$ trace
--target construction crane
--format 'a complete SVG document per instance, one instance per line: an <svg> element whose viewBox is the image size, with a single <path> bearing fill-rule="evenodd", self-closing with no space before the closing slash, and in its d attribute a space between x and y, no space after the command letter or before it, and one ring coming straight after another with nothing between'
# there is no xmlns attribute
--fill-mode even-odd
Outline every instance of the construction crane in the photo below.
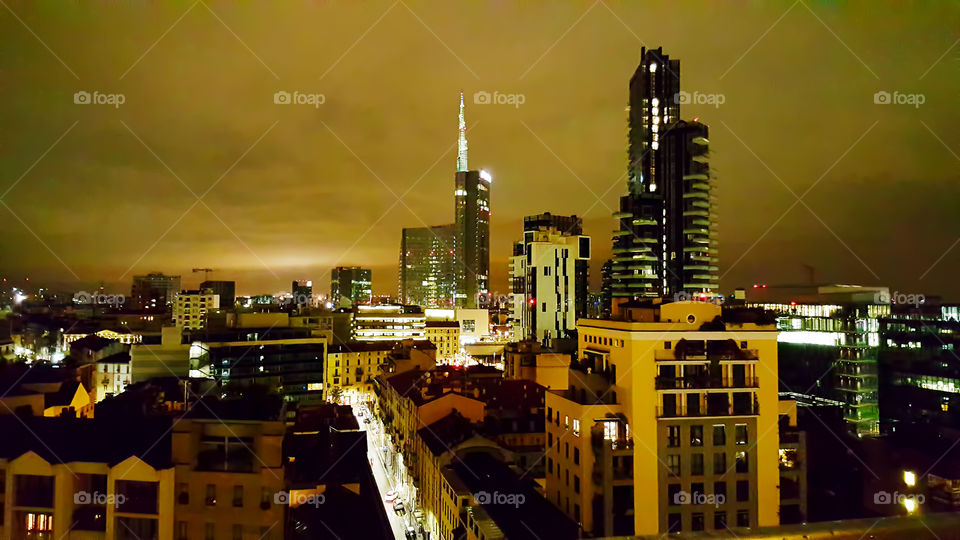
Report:
<svg viewBox="0 0 960 540"><path fill-rule="evenodd" d="M211 268L194 268L193 267L192 272L196 273L199 272L203 272L204 274L204 281L209 281L209 273L215 271L215 269Z"/></svg>

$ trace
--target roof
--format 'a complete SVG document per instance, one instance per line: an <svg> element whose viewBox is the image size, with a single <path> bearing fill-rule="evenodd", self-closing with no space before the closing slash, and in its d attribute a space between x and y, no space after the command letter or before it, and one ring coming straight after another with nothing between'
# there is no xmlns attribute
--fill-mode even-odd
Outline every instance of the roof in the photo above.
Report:
<svg viewBox="0 0 960 540"><path fill-rule="evenodd" d="M366 433L359 431L322 431L312 434L287 435L284 442L284 454L291 459L285 467L286 479L294 488L324 484L352 483L359 481L360 475L369 470L366 444L361 444L361 440L365 441Z"/></svg>
<svg viewBox="0 0 960 540"><path fill-rule="evenodd" d="M130 363L130 356L129 352L125 351L121 351L98 360L98 363Z"/></svg>
<svg viewBox="0 0 960 540"><path fill-rule="evenodd" d="M49 392L44 394L44 407L47 408L59 406L69 406L72 402L77 393L78 388L81 384L77 381L64 381L56 392Z"/></svg>
<svg viewBox="0 0 960 540"><path fill-rule="evenodd" d="M385 351L392 351L398 343L397 341L373 341L369 342L357 341L346 342L348 343L328 345L328 354L356 352Z"/></svg>
<svg viewBox="0 0 960 540"><path fill-rule="evenodd" d="M94 351L99 351L113 344L118 343L118 341L116 340L106 338L92 334L71 342L70 346L71 350L82 348Z"/></svg>
<svg viewBox="0 0 960 540"><path fill-rule="evenodd" d="M461 327L458 321L426 321L426 328L438 327L455 328Z"/></svg>
<svg viewBox="0 0 960 540"><path fill-rule="evenodd" d="M155 468L168 468L172 466L170 432L171 418L146 418L134 423L124 424L120 430L115 422L93 419L38 417L16 417L9 415L0 417L0 458L13 459L31 451L51 463L91 462L115 465L132 456L136 456Z"/></svg>
<svg viewBox="0 0 960 540"><path fill-rule="evenodd" d="M473 436L475 432L471 422L455 410L447 415L426 427L419 429L418 433L426 446L434 455L439 456Z"/></svg>

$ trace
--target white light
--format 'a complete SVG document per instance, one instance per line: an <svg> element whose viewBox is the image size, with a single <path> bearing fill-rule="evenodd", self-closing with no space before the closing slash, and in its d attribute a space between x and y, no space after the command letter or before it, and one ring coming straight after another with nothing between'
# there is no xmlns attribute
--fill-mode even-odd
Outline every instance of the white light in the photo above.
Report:
<svg viewBox="0 0 960 540"><path fill-rule="evenodd" d="M480 178L488 182L492 182L492 177L488 171L484 170L480 170L479 174Z"/></svg>
<svg viewBox="0 0 960 540"><path fill-rule="evenodd" d="M655 97L653 99L652 97L652 102L651 102L653 107L658 107L659 103L659 99ZM654 114L656 114L655 112Z"/></svg>
<svg viewBox="0 0 960 540"><path fill-rule="evenodd" d="M905 485L912 487L916 485L916 476L914 472L910 471L903 471L903 477Z"/></svg>
<svg viewBox="0 0 960 540"><path fill-rule="evenodd" d="M658 67L656 63L651 63L650 66L649 71L652 72L656 72L657 68Z"/></svg>
<svg viewBox="0 0 960 540"><path fill-rule="evenodd" d="M917 501L912 497L905 497L902 502L904 506L908 513L912 513L916 511L917 505Z"/></svg>

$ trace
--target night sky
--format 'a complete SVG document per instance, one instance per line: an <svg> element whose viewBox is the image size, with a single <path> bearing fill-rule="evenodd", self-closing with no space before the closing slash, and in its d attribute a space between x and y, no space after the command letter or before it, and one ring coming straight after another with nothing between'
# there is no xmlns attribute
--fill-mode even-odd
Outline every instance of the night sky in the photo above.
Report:
<svg viewBox="0 0 960 540"><path fill-rule="evenodd" d="M465 91L471 168L485 168L492 173L492 291L507 294L506 267L511 243L520 237L522 216L546 211L581 215L594 242L593 283L610 252L611 214L626 191L626 89L644 44L680 60L683 91L723 95L723 105L684 105L680 115L708 123L717 188L722 291L757 282L796 283L808 280L804 264L816 267L816 281L872 284L959 300L960 122L960 4L952 2L522 2L364 2L362 6L344 2L8 2L0 17L0 275L70 288L104 281L108 289L129 290L131 275L153 271L183 274L185 288L203 280L192 267L216 267L211 279L236 279L241 295L289 290L291 279L312 279L321 292L328 292L331 266L358 264L372 267L375 292L395 293L401 228L452 222L459 90ZM124 94L122 106L73 103L77 91ZM276 91L324 94L324 104L274 104ZM473 103L477 91L523 94L523 105ZM923 94L923 104L874 104L874 93Z"/></svg>

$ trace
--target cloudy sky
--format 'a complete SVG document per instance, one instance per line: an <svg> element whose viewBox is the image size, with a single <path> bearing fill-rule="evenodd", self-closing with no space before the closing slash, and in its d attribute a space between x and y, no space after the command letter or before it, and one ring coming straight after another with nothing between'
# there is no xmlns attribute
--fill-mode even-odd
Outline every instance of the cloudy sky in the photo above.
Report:
<svg viewBox="0 0 960 540"><path fill-rule="evenodd" d="M960 3L930 2L734 2L402 2L7 2L0 13L0 275L69 287L102 282L122 292L133 274L154 271L183 274L185 287L202 280L192 267L217 268L211 278L238 280L238 293L288 291L291 279L311 279L326 291L332 265L370 265L378 292L395 293L400 228L452 222L458 91L466 94L471 166L492 172L492 290L507 292L506 260L523 216L545 211L583 216L594 243L593 275L610 252L611 214L625 189L627 84L645 44L681 60L681 88L709 103L685 105L680 115L708 123L718 201L722 289L754 283L797 283L808 279L803 265L814 266L818 281L876 284L960 300L957 210L960 206ZM522 105L473 103L479 91L522 96ZM274 104L277 91L322 97L323 104ZM75 104L79 91L106 103ZM879 90L904 103L874 103Z"/></svg>

